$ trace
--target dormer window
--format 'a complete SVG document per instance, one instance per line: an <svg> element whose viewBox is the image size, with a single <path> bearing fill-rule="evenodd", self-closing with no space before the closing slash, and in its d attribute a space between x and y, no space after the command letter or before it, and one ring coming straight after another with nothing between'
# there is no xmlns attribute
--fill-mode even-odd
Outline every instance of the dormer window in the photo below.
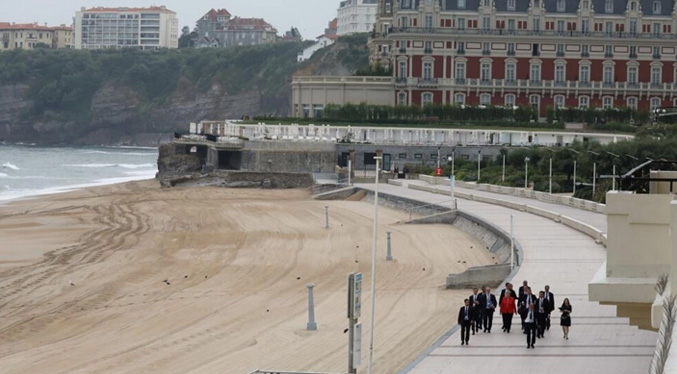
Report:
<svg viewBox="0 0 677 374"><path fill-rule="evenodd" d="M516 0L507 0L507 9L510 11L514 11L516 8Z"/></svg>
<svg viewBox="0 0 677 374"><path fill-rule="evenodd" d="M412 8L411 7L411 0L402 0L401 5L402 5L401 8L406 9Z"/></svg>
<svg viewBox="0 0 677 374"><path fill-rule="evenodd" d="M490 6L490 0L483 0L483 6L487 7Z"/></svg>
<svg viewBox="0 0 677 374"><path fill-rule="evenodd" d="M613 13L613 0L606 0L605 3L605 13Z"/></svg>
<svg viewBox="0 0 677 374"><path fill-rule="evenodd" d="M661 2L659 1L654 1L653 4L653 13L654 15L658 15L661 14Z"/></svg>
<svg viewBox="0 0 677 374"><path fill-rule="evenodd" d="M557 0L557 12L565 12L565 0Z"/></svg>
<svg viewBox="0 0 677 374"><path fill-rule="evenodd" d="M466 0L457 0L458 9L465 9L466 7Z"/></svg>
<svg viewBox="0 0 677 374"><path fill-rule="evenodd" d="M582 8L584 9L588 9L589 7L589 2L588 0L584 0L582 3Z"/></svg>
<svg viewBox="0 0 677 374"><path fill-rule="evenodd" d="M637 2L635 1L631 1L630 4L630 10L637 10Z"/></svg>

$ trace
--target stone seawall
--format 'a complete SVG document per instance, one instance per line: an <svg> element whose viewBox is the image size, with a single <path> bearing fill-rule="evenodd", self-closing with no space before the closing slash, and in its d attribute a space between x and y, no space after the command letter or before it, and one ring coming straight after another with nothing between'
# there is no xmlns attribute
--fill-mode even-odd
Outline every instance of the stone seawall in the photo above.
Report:
<svg viewBox="0 0 677 374"><path fill-rule="evenodd" d="M219 171L203 174L194 174L171 176L166 175L158 178L162 187L174 187L178 186L187 187L212 186L217 187L244 188L274 188L278 189L293 188L307 188L315 184L311 174L305 173L279 173L247 172L231 171L229 172Z"/></svg>

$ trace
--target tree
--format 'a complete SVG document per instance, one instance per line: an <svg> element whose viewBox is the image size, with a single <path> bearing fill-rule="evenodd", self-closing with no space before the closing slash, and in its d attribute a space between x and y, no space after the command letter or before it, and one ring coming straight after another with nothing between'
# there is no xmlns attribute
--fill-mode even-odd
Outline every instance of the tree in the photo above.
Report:
<svg viewBox="0 0 677 374"><path fill-rule="evenodd" d="M178 46L180 48L188 48L193 47L194 43L193 36L194 38L195 31L191 32L189 26L184 26L181 32L181 36L179 37Z"/></svg>
<svg viewBox="0 0 677 374"><path fill-rule="evenodd" d="M297 27L292 26L289 30L285 32L285 38L287 39L300 41L303 40L302 36L300 32Z"/></svg>

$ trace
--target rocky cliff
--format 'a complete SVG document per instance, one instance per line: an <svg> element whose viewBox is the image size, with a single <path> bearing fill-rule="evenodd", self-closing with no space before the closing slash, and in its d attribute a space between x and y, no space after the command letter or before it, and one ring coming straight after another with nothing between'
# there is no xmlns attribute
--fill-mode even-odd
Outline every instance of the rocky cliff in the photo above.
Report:
<svg viewBox="0 0 677 374"><path fill-rule="evenodd" d="M129 50L108 51L58 50L13 51L0 53L0 141L12 143L20 142L47 145L156 145L169 139L174 131L186 131L189 123L207 119L228 119L259 115L287 116L290 111L291 93L290 82L293 74L335 75L349 74L367 63L366 36L349 38L321 51L309 61L297 64L296 54L310 43L293 42L226 49L195 49L148 52Z"/></svg>

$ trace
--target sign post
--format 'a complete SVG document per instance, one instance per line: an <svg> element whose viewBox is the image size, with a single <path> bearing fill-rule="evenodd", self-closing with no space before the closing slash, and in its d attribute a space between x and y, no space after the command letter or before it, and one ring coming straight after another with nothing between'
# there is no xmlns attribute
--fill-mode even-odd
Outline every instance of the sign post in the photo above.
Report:
<svg viewBox="0 0 677 374"><path fill-rule="evenodd" d="M347 278L348 292L348 303L347 314L349 321L349 344L348 367L348 373L356 374L357 367L361 362L361 323L357 323L361 314L362 294L362 273L350 273Z"/></svg>

